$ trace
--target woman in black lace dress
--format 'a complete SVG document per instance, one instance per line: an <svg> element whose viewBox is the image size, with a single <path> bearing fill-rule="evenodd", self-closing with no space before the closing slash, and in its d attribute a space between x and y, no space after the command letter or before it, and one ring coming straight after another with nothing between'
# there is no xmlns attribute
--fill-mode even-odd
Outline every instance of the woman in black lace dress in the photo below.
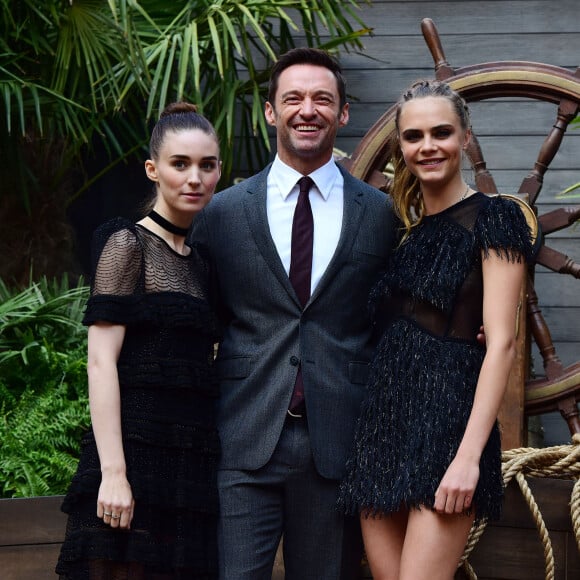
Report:
<svg viewBox="0 0 580 580"><path fill-rule="evenodd" d="M69 515L66 537L56 569L61 578L70 580L91 579L217 579L216 523L218 510L216 470L220 449L215 420L216 383L212 370L213 346L217 338L217 323L211 308L211 268L202 249L184 242L194 216L210 201L222 171L218 143L213 126L188 103L176 103L166 107L152 133L149 160L144 164L148 178L156 184L153 210L137 224L118 217L97 229L93 243L93 275L85 319L88 329L88 371L92 429L84 438L79 465L62 507Z"/></svg>
<svg viewBox="0 0 580 580"><path fill-rule="evenodd" d="M499 433L496 419L515 354L516 315L526 260L531 257L531 234L524 216L515 202L474 191L464 182L461 171L462 152L470 139L471 132L466 102L447 85L436 81L420 81L404 93L396 112L398 147L394 153L395 175L391 193L401 224L401 240L383 276L374 289L370 299L380 340L371 366L367 397L362 407L353 451L341 489L339 504L346 513L360 514L366 551L374 579L432 580L453 578L474 519L499 518L502 499L501 454ZM482 322L485 328L487 347L480 345L475 338Z"/></svg>

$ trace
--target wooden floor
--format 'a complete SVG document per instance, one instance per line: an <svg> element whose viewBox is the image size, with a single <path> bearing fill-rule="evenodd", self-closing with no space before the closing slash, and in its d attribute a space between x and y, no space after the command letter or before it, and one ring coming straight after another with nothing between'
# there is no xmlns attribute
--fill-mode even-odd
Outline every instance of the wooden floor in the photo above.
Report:
<svg viewBox="0 0 580 580"><path fill-rule="evenodd" d="M58 497L5 500L0 500L0 579L5 580L42 580L55 578L54 569L63 536L66 520L59 508L63 497ZM500 521L487 527L469 560L480 580L545 580L544 549L531 514L516 484L511 484L506 491L504 514ZM580 576L580 554L574 538L569 509L569 501L573 482L553 479L530 479L529 483L544 518L553 546L555 565L554 580L578 580ZM277 558L272 580L283 580L285 575L280 553ZM364 565L361 569L361 580L372 578ZM463 580L465 576L460 571L455 578Z"/></svg>

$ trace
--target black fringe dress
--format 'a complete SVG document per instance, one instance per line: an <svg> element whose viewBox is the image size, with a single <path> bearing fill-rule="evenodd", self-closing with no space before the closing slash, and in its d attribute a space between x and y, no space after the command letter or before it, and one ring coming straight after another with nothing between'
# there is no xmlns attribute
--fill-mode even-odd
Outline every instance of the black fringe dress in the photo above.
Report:
<svg viewBox="0 0 580 580"><path fill-rule="evenodd" d="M353 452L347 464L347 474L340 487L339 508L349 515L363 512L388 514L403 508L433 507L436 490L460 443L469 417L485 350L475 339L482 321L483 288L481 255L494 252L510 260L530 259L532 252L530 231L522 212L515 202L499 197L489 197L479 192L437 214L425 217L393 254L387 270L371 293L370 306L380 339L371 365L367 395L363 403L357 426ZM479 482L474 495L475 519L497 519L500 515L503 492L499 428L495 424L481 458Z"/></svg>
<svg viewBox="0 0 580 580"><path fill-rule="evenodd" d="M96 516L98 491L101 479L99 459L92 430L84 437L79 465L61 509L69 515L65 539L56 569L62 580L119 580L138 579L173 580L178 578L217 579L217 466L220 452L215 409L218 387L212 370L213 346L217 338L218 325L210 305L210 268L204 255L195 245L187 257L176 253L159 237L145 228L123 219L115 219L98 229L94 236L93 259L95 266L84 322L88 325L101 321L126 325L126 333L117 366L120 384L122 433L128 480L135 500L134 516L130 530L113 529Z"/></svg>

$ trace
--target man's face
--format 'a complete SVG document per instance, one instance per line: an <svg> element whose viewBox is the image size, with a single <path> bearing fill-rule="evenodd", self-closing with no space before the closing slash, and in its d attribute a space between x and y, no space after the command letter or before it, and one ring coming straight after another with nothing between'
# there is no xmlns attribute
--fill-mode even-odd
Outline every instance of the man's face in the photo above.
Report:
<svg viewBox="0 0 580 580"><path fill-rule="evenodd" d="M280 75L274 103L266 102L265 113L267 122L277 128L277 152L282 161L304 174L310 173L330 160L332 154L338 128L348 124L348 103L341 108L336 79L331 71L321 66L306 64L299 64L285 69Z"/></svg>

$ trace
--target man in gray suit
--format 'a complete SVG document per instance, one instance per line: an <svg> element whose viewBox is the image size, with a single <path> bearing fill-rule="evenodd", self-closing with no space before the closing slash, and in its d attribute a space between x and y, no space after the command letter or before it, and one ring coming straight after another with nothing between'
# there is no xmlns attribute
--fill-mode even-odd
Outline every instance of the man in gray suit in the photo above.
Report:
<svg viewBox="0 0 580 580"><path fill-rule="evenodd" d="M270 580L278 543L283 534L285 571L287 580L337 580L358 578L361 550L360 530L356 518L344 518L335 508L338 484L343 474L364 389L373 346L372 331L367 312L368 292L385 265L393 240L392 214L387 196L344 171L332 159L337 130L348 123L349 113L344 80L339 65L326 52L313 49L294 49L281 56L273 68L265 111L267 122L277 130L277 156L264 171L216 195L194 223L192 238L206 245L215 264L225 330L216 361L221 388L218 419L223 451L219 475L220 507L220 576L222 580ZM313 179L308 197L313 223L311 270L307 295L302 297L291 281L293 222L299 189L297 182L304 175Z"/></svg>

